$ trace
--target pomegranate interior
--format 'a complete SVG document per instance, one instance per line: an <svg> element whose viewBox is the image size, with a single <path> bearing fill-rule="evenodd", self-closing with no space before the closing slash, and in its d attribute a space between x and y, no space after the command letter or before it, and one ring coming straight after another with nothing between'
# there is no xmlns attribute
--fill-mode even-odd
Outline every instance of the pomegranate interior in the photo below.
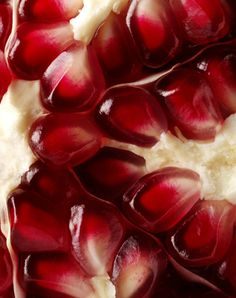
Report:
<svg viewBox="0 0 236 298"><path fill-rule="evenodd" d="M0 191L0 298L231 298L236 297L236 175L236 31L236 6L233 0L110 0L106 1L80 0L1 0L0 5L0 144L1 169L0 180L2 187Z"/></svg>

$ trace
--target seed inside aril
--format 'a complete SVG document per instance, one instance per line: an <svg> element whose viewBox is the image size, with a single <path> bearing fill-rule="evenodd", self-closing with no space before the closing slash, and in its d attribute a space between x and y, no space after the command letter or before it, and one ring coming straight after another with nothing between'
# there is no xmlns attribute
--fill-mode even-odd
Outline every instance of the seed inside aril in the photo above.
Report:
<svg viewBox="0 0 236 298"><path fill-rule="evenodd" d="M201 189L200 178L198 174L190 170L186 169L170 167L171 168L164 168L152 173L148 174L137 181L124 195L124 211L127 215L128 218L141 227L155 233L165 231L173 227L188 213L195 203L199 200L201 195L200 193Z"/></svg>
<svg viewBox="0 0 236 298"><path fill-rule="evenodd" d="M149 92L142 88L127 86L125 87L115 87L108 90L98 107L97 114L97 121L101 126L112 138L141 146L148 147L154 145L159 139L161 134L167 130L167 123L165 115L158 101Z"/></svg>
<svg viewBox="0 0 236 298"><path fill-rule="evenodd" d="M97 196L103 199L115 202L118 200L120 201L121 197L124 193L137 179L143 175L145 168L145 160L141 157L129 151L110 147L103 147L97 154L87 161L76 168L75 170L79 178L88 191Z"/></svg>
<svg viewBox="0 0 236 298"><path fill-rule="evenodd" d="M76 43L68 49L60 54L49 66L46 70L41 80L41 97L43 105L49 110L54 111L71 111L73 112L77 110L81 111L91 108L99 99L99 97L105 86L103 75L102 73L94 52L92 48L88 47L81 43Z"/></svg>
<svg viewBox="0 0 236 298"><path fill-rule="evenodd" d="M183 135L187 138L199 140L212 140L220 129L223 120L216 102L214 94L208 82L201 73L196 70L185 68L179 68L169 73L158 81L155 86L155 91L159 100L163 100L165 104L174 127L178 127Z"/></svg>

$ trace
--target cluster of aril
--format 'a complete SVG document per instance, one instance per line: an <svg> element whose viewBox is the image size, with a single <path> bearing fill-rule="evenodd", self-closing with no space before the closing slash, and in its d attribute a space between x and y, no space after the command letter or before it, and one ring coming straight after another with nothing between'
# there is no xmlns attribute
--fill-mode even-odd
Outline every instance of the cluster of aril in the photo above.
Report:
<svg viewBox="0 0 236 298"><path fill-rule="evenodd" d="M77 298L108 297L106 292L112 293L114 284L117 298L146 298L151 297L182 298L224 298L236 296L236 250L235 215L236 207L225 200L207 200L201 197L201 179L198 174L187 168L166 167L147 174L144 158L128 150L128 144L150 148L160 140L161 134L169 131L182 139L212 142L220 130L225 118L236 111L235 95L236 91L236 43L232 41L235 18L233 1L182 0L150 0L130 1L120 14L111 13L97 31L91 42L87 45L74 39L73 30L69 20L75 17L83 6L82 1L75 0L71 1L20 0L17 9L16 30L7 43L5 54L12 74L9 70L2 54L8 81L1 85L4 93L12 77L29 80L40 79L40 93L44 114L34 122L29 132L29 145L39 160L25 173L19 186L9 195L8 206L11 234L10 240L14 262L16 288L30 298ZM4 237L0 234L0 296L7 298L12 296L12 267ZM0 45L3 51L9 32L10 14L11 8L7 1L1 1L3 30ZM127 143L127 150L111 147L110 139ZM153 79L134 83L122 83L147 76L154 73ZM169 65L189 59L167 71ZM165 74L157 75L162 70Z"/></svg>

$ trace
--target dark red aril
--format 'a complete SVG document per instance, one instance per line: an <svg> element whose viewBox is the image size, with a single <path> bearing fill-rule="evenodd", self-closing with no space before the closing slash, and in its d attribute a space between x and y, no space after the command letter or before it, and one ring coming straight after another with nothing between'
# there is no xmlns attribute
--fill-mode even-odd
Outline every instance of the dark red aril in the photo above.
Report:
<svg viewBox="0 0 236 298"><path fill-rule="evenodd" d="M50 204L55 204L59 208L68 208L77 202L83 193L81 186L75 174L71 170L63 168L55 168L45 164L38 161L32 165L28 171L24 174L21 180L21 184L24 186L27 186L42 197L48 200Z"/></svg>
<svg viewBox="0 0 236 298"><path fill-rule="evenodd" d="M134 232L128 237L127 237L121 246L116 256L112 273L112 280L116 287L117 293L117 297L122 298L127 298L152 297L153 292L158 288L161 276L165 271L167 263L166 255L157 240L146 234L138 232Z"/></svg>
<svg viewBox="0 0 236 298"><path fill-rule="evenodd" d="M96 201L96 199L91 199L87 198L82 204L79 204L72 207L71 212L70 228L72 239L73 255L87 273L92 276L104 275L111 270L113 260L126 230L123 219L118 211L113 206L101 201Z"/></svg>
<svg viewBox="0 0 236 298"><path fill-rule="evenodd" d="M235 220L235 206L229 203L225 200L201 200L175 229L168 234L167 241L167 246L171 255L181 264L186 266L195 267L209 266L221 260L228 250L232 240Z"/></svg>
<svg viewBox="0 0 236 298"><path fill-rule="evenodd" d="M149 67L156 68L162 66L171 60L179 52L180 46L180 41L177 35L176 28L176 24L170 9L168 1L164 0L141 0L139 1L133 0L130 5L126 20L137 49L140 55L143 64Z"/></svg>
<svg viewBox="0 0 236 298"><path fill-rule="evenodd" d="M141 227L154 233L166 231L176 225L189 211L200 198L201 186L199 175L191 170L180 168L168 167L170 168L164 168L152 173L148 174L137 181L124 195L124 211L127 215L128 218Z"/></svg>
<svg viewBox="0 0 236 298"><path fill-rule="evenodd" d="M12 285L13 273L11 258L8 250L6 244L6 240L2 233L0 231L0 297L7 298L9 298L7 297L9 291L9 296L10 298L10 293L11 291L9 290Z"/></svg>
<svg viewBox="0 0 236 298"><path fill-rule="evenodd" d="M212 42L217 40L223 37L230 32L229 27L230 23L229 16L226 11L226 6L223 1L217 0L213 0L210 2L207 0L170 0L170 4L181 27L184 37L190 42L196 44L202 44Z"/></svg>
<svg viewBox="0 0 236 298"><path fill-rule="evenodd" d="M66 22L59 22L61 23L50 24L28 23L24 23L17 28L15 35L11 40L11 41L8 53L8 61L13 72L20 78L30 80L39 79L42 75L48 66L60 53L71 45L73 41L73 34L71 25Z"/></svg>
<svg viewBox="0 0 236 298"><path fill-rule="evenodd" d="M0 49L0 74L1 72L0 81L0 102L2 98L2 97L5 93L7 90L10 83L12 79L12 75L7 65L4 55L4 54Z"/></svg>
<svg viewBox="0 0 236 298"><path fill-rule="evenodd" d="M76 168L75 170L79 178L88 191L97 196L103 199L115 202L120 203L120 199L123 194L138 178L142 176L145 170L145 160L141 157L129 151L125 150L108 147L103 147L97 154L87 161Z"/></svg>
<svg viewBox="0 0 236 298"><path fill-rule="evenodd" d="M79 12L83 5L82 0L69 0L71 1L61 0L20 0L18 6L18 15L20 16L20 20L25 21L33 21L37 20L43 23L43 22L48 21L52 22L53 21L68 20L71 18L76 16Z"/></svg>
<svg viewBox="0 0 236 298"><path fill-rule="evenodd" d="M65 113L61 114L48 114L37 119L33 124L30 130L29 137L29 143L33 151L39 158L47 163L53 164L58 166L67 165L76 165L90 158L100 149L102 140L101 139L101 135L99 131L88 116L78 113L72 113L70 114Z"/></svg>
<svg viewBox="0 0 236 298"><path fill-rule="evenodd" d="M44 297L67 298L79 298L92 297L93 289L89 282L89 280L77 262L71 257L63 253L55 253L33 254L26 256L24 260L22 260L21 269L19 280L21 285L29 296L27 297L34 297L38 294L40 298Z"/></svg>
<svg viewBox="0 0 236 298"><path fill-rule="evenodd" d="M6 42L8 38L11 31L12 15L12 11L11 6L7 3L0 3L0 49L3 50L4 50Z"/></svg>
<svg viewBox="0 0 236 298"><path fill-rule="evenodd" d="M185 68L179 68L174 70L159 80L155 86L155 92L158 99L163 101L170 117L175 131L175 127L179 128L185 138L199 140L212 140L220 129L223 119L221 115L212 89L202 73L196 70Z"/></svg>
<svg viewBox="0 0 236 298"><path fill-rule="evenodd" d="M236 86L235 82L236 76L236 52L234 46L231 47L214 47L209 50L205 55L204 53L198 61L197 59L198 68L202 70L207 74L208 80L212 87L216 99L219 103L223 110L224 110L228 113L236 113L236 102L235 98L236 92Z"/></svg>
<svg viewBox="0 0 236 298"><path fill-rule="evenodd" d="M30 190L17 188L10 196L8 200L8 209L10 221L11 233L11 243L13 248L18 252L30 252L53 251L69 250L70 241L70 237L66 219L68 219L67 209L60 213L58 212L55 204L50 203L49 201Z"/></svg>
<svg viewBox="0 0 236 298"><path fill-rule="evenodd" d="M58 56L49 66L46 70L41 80L41 99L45 108L51 111L83 111L88 109L95 105L99 98L105 86L103 75L96 57L95 53L92 48L81 43L76 43Z"/></svg>
<svg viewBox="0 0 236 298"><path fill-rule="evenodd" d="M109 89L105 94L98 107L96 116L98 122L104 130L111 137L117 140L126 142L146 147L153 146L159 139L161 134L167 130L167 121L164 113L160 105L155 98L149 92L142 88L127 86L125 87L116 87Z"/></svg>
<svg viewBox="0 0 236 298"><path fill-rule="evenodd" d="M122 16L111 13L105 21L98 29L93 39L92 44L95 50L107 81L112 83L127 80L131 80L133 77L135 69L136 58L136 54L129 34L124 20Z"/></svg>

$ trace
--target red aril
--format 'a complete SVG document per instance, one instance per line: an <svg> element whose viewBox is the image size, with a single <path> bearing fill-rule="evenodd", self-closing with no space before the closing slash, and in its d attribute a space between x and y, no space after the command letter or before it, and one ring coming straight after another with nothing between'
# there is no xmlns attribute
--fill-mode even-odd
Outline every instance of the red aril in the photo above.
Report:
<svg viewBox="0 0 236 298"><path fill-rule="evenodd" d="M110 82L123 81L131 78L134 70L136 60L134 47L123 18L122 16L111 13L104 23L100 26L95 35L93 39L92 44L95 50L106 78Z"/></svg>
<svg viewBox="0 0 236 298"><path fill-rule="evenodd" d="M128 218L141 227L154 233L166 231L176 225L189 211L200 198L201 187L199 175L191 170L171 167L169 168L164 168L152 173L148 174L137 181L124 195L124 211L127 215Z"/></svg>
<svg viewBox="0 0 236 298"><path fill-rule="evenodd" d="M29 137L29 143L33 151L39 158L47 163L53 164L58 166L67 165L76 165L88 159L96 153L100 149L102 140L101 141L101 136L99 131L88 116L78 113L72 113L70 114L64 113L62 114L48 114L37 119L33 124L30 130Z"/></svg>
<svg viewBox="0 0 236 298"><path fill-rule="evenodd" d="M0 49L3 50L4 50L6 42L8 38L11 31L12 14L12 10L10 5L7 3L0 3Z"/></svg>
<svg viewBox="0 0 236 298"><path fill-rule="evenodd" d="M190 42L196 44L202 44L207 43L218 40L224 36L229 33L229 22L230 24L229 16L226 11L226 7L224 1L216 0L209 1L207 0L169 0L174 13L183 31L185 38Z"/></svg>
<svg viewBox="0 0 236 298"><path fill-rule="evenodd" d="M221 260L229 249L232 239L235 220L235 206L229 203L225 200L216 201L214 200L203 200L198 203L176 228L175 228L167 235L167 246L171 255L181 264L192 267L199 267L208 266Z"/></svg>
<svg viewBox="0 0 236 298"><path fill-rule="evenodd" d="M30 296L27 297L38 297L73 298L78 298L93 297L93 289L89 282L89 280L79 265L73 258L63 253L55 253L34 254L26 256L21 265L21 274L19 278L21 285Z"/></svg>
<svg viewBox="0 0 236 298"><path fill-rule="evenodd" d="M7 90L10 83L12 79L12 76L10 71L5 60L4 54L0 49L0 74L1 72L0 81L0 102L2 98L2 97L5 93Z"/></svg>
<svg viewBox="0 0 236 298"><path fill-rule="evenodd" d="M60 209L70 208L74 204L75 204L83 193L79 182L75 174L71 170L63 168L55 168L45 164L38 161L32 165L28 171L24 174L21 180L21 184L24 186L27 186L42 197L48 200L50 204L54 204Z"/></svg>
<svg viewBox="0 0 236 298"><path fill-rule="evenodd" d="M142 176L145 170L145 160L141 157L129 151L110 147L105 147L99 150L97 154L87 161L79 166L75 169L76 173L81 181L88 191L95 195L99 197L116 203L120 203L120 198L124 193L138 178Z"/></svg>
<svg viewBox="0 0 236 298"><path fill-rule="evenodd" d="M126 20L143 64L149 67L156 68L162 66L171 60L178 52L180 48L180 41L178 37L177 38L176 24L170 9L168 1L162 0L157 1L155 0L141 0L139 1L133 0L130 5Z"/></svg>
<svg viewBox="0 0 236 298"><path fill-rule="evenodd" d="M61 0L20 0L18 6L18 14L21 20L26 21L33 21L37 20L42 22L49 21L69 20L71 18L76 16L79 12L83 5L82 0L69 0L71 1Z"/></svg>
<svg viewBox="0 0 236 298"><path fill-rule="evenodd" d="M116 87L109 89L105 94L98 107L96 116L98 122L104 130L111 137L118 140L146 147L153 146L159 139L161 134L167 130L167 123L165 115L160 105L150 93L143 88L127 86L125 87Z"/></svg>
<svg viewBox="0 0 236 298"><path fill-rule="evenodd" d="M30 190L17 188L11 195L8 200L8 208L11 230L11 243L14 249L18 252L32 252L68 250L70 239L69 232L66 221L66 211L62 213L57 212L57 207L46 199L42 197Z"/></svg>
<svg viewBox="0 0 236 298"><path fill-rule="evenodd" d="M228 113L236 113L236 102L235 98L236 92L236 83L235 85L236 73L235 69L236 67L236 54L235 47L225 46L227 47L214 47L200 57L201 57L198 61L198 67L206 73L208 80L211 85L216 98L223 109Z"/></svg>
<svg viewBox="0 0 236 298"><path fill-rule="evenodd" d="M116 287L117 293L117 297L122 298L133 298L144 297L142 298L152 297L153 292L159 285L160 278L166 268L167 262L166 257L159 243L150 236L137 232L133 232L130 236L126 238L116 256L112 273L112 280Z"/></svg>
<svg viewBox="0 0 236 298"><path fill-rule="evenodd" d="M12 70L19 78L31 80L39 79L48 66L60 53L71 45L73 41L73 34L71 25L65 21L60 23L50 24L28 23L24 23L18 27L14 37L11 41L8 52L8 61Z"/></svg>
<svg viewBox="0 0 236 298"><path fill-rule="evenodd" d="M6 244L6 240L0 231L0 297L7 298L8 298L8 291L12 285L13 272L11 259ZM10 290L9 292L9 298L10 296Z"/></svg>
<svg viewBox="0 0 236 298"><path fill-rule="evenodd" d="M86 110L94 106L99 99L100 95L105 87L104 78L94 52L92 48L81 43L76 43L58 56L49 66L46 70L41 80L41 99L44 107L51 111L81 111Z"/></svg>
<svg viewBox="0 0 236 298"><path fill-rule="evenodd" d="M178 127L183 135L187 138L199 140L212 140L218 132L220 130L223 119L219 111L214 94L208 82L202 73L196 70L185 68L179 68L174 70L159 80L155 86L155 92L157 95L157 99L163 101L168 111L169 115L174 127Z"/></svg>
<svg viewBox="0 0 236 298"><path fill-rule="evenodd" d="M90 200L87 198L82 204L73 206L71 212L70 228L72 239L73 255L87 273L92 276L104 275L111 270L113 260L126 230L123 219L117 210L109 204L100 202L95 199Z"/></svg>

